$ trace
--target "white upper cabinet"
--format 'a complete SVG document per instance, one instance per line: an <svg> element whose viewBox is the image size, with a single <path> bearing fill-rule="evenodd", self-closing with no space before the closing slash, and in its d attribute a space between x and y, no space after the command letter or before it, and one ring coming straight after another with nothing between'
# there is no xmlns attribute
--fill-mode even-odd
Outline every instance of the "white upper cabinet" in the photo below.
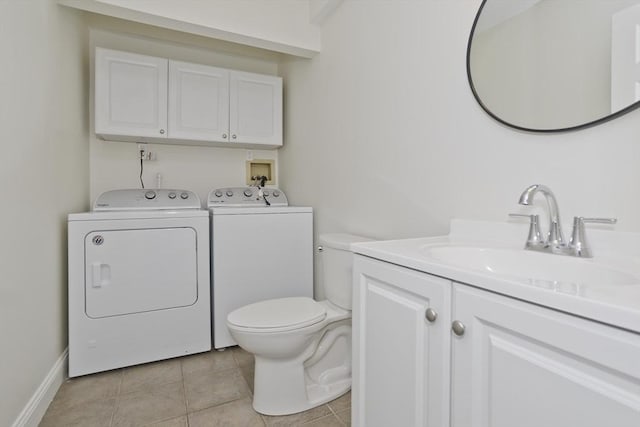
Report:
<svg viewBox="0 0 640 427"><path fill-rule="evenodd" d="M204 140L223 142L229 142L229 71L224 69L196 64L174 61L169 61L169 138Z"/></svg>
<svg viewBox="0 0 640 427"><path fill-rule="evenodd" d="M166 137L167 121L167 59L96 48L95 67L95 133L106 135L126 135L134 137L152 137L161 138Z"/></svg>
<svg viewBox="0 0 640 427"><path fill-rule="evenodd" d="M230 100L230 130L232 142L239 141L258 144L282 145L282 79L278 77L242 72L232 72L230 82L231 91Z"/></svg>
<svg viewBox="0 0 640 427"><path fill-rule="evenodd" d="M249 73L104 49L96 47L95 98L95 133L104 139L137 142L154 142L189 145L203 145L252 148L276 148L282 146L282 81L280 77Z"/></svg>

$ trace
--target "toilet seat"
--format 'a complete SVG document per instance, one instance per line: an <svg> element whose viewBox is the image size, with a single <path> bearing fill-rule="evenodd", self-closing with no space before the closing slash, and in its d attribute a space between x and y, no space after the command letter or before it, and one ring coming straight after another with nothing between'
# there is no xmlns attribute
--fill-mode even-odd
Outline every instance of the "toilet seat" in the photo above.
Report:
<svg viewBox="0 0 640 427"><path fill-rule="evenodd" d="M239 308L228 315L227 321L230 326L250 332L262 332L266 333L290 331L307 327L323 321L327 315L327 311L324 305L319 303L308 297L290 297L285 298L266 300Z"/></svg>

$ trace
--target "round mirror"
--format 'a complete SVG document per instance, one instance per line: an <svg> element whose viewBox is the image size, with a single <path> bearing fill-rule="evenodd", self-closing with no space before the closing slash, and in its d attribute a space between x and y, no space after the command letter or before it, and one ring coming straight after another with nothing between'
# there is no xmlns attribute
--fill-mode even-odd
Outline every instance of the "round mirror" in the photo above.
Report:
<svg viewBox="0 0 640 427"><path fill-rule="evenodd" d="M502 123L518 129L537 132L555 132L573 130L595 125L616 117L638 107L640 98L640 0L483 0L475 20L469 40L467 55L467 73L474 96L487 113Z"/></svg>

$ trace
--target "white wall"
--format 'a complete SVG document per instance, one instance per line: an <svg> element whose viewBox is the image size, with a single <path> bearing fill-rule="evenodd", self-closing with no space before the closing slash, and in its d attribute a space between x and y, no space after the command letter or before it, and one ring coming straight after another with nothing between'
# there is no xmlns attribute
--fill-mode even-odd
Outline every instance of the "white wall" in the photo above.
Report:
<svg viewBox="0 0 640 427"><path fill-rule="evenodd" d="M0 211L0 336L2 340L0 371L0 426L10 426L18 416L67 345L66 274L66 213L88 207L88 175L87 112L88 64L85 57L86 31L79 13L59 7L52 0L0 1L0 51L2 55L2 69L0 73L0 119L2 154L0 158L0 178L3 202Z"/></svg>
<svg viewBox="0 0 640 427"><path fill-rule="evenodd" d="M92 16L89 24L91 28L90 54L93 59L95 45L103 47L245 71L274 75L278 72L277 57L257 50L243 49L227 44L220 44L167 31L149 28L142 25ZM188 189L197 192L205 206L207 194L212 188L245 185L247 150L243 149L210 147L149 144L147 148L157 154L157 160L145 162L143 176L146 188L155 188L157 173L161 173L163 188ZM140 188L138 152L137 144L125 142L107 142L97 139L92 130L88 138L90 147L91 201L104 191L120 188ZM250 150L254 159L277 159L277 150ZM91 101L90 118L93 127L93 101Z"/></svg>
<svg viewBox="0 0 640 427"><path fill-rule="evenodd" d="M567 233L572 215L619 217L616 229L640 231L640 167L640 110L592 129L572 133L549 135L519 133L498 124L483 112L474 99L468 85L465 67L467 38L481 0L421 0L397 2L375 0L364 2L347 0L323 26L323 51L311 60L290 59L281 69L288 87L285 100L285 144L280 153L282 187L294 203L315 206L316 233L339 231L359 233L379 238L394 238L447 234L449 220L454 217L506 221L508 212L527 211L516 203L521 192L528 184L545 183L556 193Z"/></svg>

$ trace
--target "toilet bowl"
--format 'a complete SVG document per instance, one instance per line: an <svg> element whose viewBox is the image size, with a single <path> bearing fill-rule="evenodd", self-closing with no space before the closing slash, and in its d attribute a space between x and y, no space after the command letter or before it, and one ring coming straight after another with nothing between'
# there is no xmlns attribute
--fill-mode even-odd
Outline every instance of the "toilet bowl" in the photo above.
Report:
<svg viewBox="0 0 640 427"><path fill-rule="evenodd" d="M324 276L322 283L327 299L319 301L304 297L272 299L244 306L230 313L227 318L227 325L232 336L239 346L255 356L255 366L253 406L256 411L268 415L285 415L304 411L332 400L347 392L351 386L351 274L352 254L349 249L351 243L370 240L362 237L344 234L320 235L320 247Z"/></svg>

